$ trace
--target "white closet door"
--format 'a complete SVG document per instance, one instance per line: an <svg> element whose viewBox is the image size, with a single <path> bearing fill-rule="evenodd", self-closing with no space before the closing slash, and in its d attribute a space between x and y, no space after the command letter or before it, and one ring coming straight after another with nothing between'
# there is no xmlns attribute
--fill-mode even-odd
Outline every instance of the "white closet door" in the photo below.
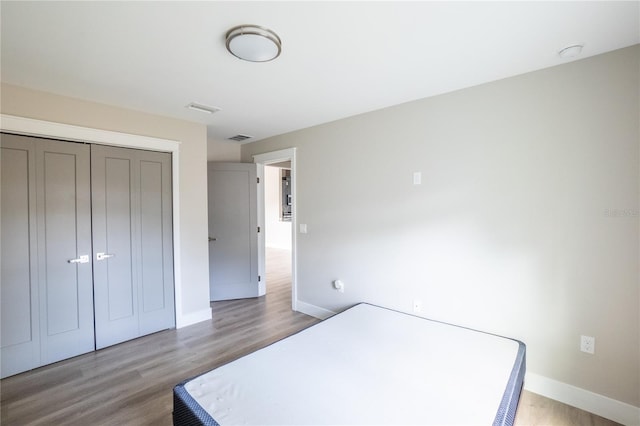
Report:
<svg viewBox="0 0 640 426"><path fill-rule="evenodd" d="M38 240L38 254L41 349L42 364L48 364L94 350L92 265L90 261L91 252L90 145L39 139L36 144L36 153Z"/></svg>
<svg viewBox="0 0 640 426"><path fill-rule="evenodd" d="M171 216L171 166L169 154L96 145L92 147L92 181L95 311L96 345L98 349L175 326L173 284L173 266Z"/></svg>
<svg viewBox="0 0 640 426"><path fill-rule="evenodd" d="M0 262L0 298L1 320L0 340L1 378L37 367L40 363L40 337L37 271L37 255L35 165L35 146L28 141L21 142L16 136L0 134L1 153L0 202L0 231L1 239Z"/></svg>
<svg viewBox="0 0 640 426"><path fill-rule="evenodd" d="M139 182L139 209L136 215L139 231L139 241L135 248L138 252L139 284L139 318L140 336L175 327L175 317L172 223L171 154L138 150Z"/></svg>
<svg viewBox="0 0 640 426"><path fill-rule="evenodd" d="M2 134L2 230L1 297L2 303L2 377L91 351L94 347L92 269L91 260L91 237L89 149L87 145Z"/></svg>
<svg viewBox="0 0 640 426"><path fill-rule="evenodd" d="M175 326L172 237L171 154L83 144L1 134L1 251L0 286L1 330L0 338L1 376L4 377L127 340Z"/></svg>

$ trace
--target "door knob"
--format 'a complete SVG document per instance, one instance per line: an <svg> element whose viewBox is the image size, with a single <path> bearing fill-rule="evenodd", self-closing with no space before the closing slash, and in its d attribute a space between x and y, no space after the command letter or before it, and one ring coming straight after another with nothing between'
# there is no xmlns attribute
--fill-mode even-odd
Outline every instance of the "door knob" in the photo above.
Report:
<svg viewBox="0 0 640 426"><path fill-rule="evenodd" d="M89 256L87 255L81 255L79 258L73 259L68 260L68 263L73 264L78 264L89 263Z"/></svg>
<svg viewBox="0 0 640 426"><path fill-rule="evenodd" d="M214 241L218 240L217 239L212 237L209 237L208 240L209 242Z"/></svg>
<svg viewBox="0 0 640 426"><path fill-rule="evenodd" d="M115 256L115 254L101 253L96 253L96 258L98 261L110 258Z"/></svg>

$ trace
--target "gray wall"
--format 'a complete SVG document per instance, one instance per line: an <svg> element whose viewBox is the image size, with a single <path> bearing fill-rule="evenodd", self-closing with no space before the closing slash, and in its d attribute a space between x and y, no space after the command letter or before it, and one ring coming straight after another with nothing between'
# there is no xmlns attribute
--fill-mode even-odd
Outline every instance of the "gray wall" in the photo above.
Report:
<svg viewBox="0 0 640 426"><path fill-rule="evenodd" d="M298 296L305 303L336 311L362 300L410 312L413 299L422 299L424 316L522 339L528 346L528 371L640 407L639 229L639 46L633 47L551 68L314 127L242 146L242 161L252 161L251 155L297 146L298 223L308 223L308 234L298 234ZM579 335L596 336L596 355L579 352ZM330 282L338 277L346 283L345 294L333 290ZM411 184L414 171L422 171L422 185Z"/></svg>

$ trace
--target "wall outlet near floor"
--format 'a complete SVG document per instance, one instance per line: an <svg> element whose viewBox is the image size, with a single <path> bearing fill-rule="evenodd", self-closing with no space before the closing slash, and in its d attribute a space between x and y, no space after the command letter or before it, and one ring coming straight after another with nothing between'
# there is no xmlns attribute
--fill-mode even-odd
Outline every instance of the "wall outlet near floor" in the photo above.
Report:
<svg viewBox="0 0 640 426"><path fill-rule="evenodd" d="M582 335L581 337L580 344L580 349L581 351L586 353L593 354L595 353L595 339L594 337Z"/></svg>
<svg viewBox="0 0 640 426"><path fill-rule="evenodd" d="M413 311L414 313L418 313L422 312L422 301L418 299L414 299L413 302Z"/></svg>

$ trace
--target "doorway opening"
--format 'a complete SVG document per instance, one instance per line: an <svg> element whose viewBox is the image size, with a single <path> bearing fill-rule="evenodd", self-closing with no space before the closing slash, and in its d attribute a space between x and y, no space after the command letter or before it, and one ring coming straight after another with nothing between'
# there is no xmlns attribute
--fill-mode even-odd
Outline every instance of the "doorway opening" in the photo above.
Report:
<svg viewBox="0 0 640 426"><path fill-rule="evenodd" d="M266 293L283 294L291 297L291 309L297 312L296 235L296 170L295 147L254 156L254 162L259 165L258 174L264 185L260 185L258 205L258 220L260 225L265 231L261 236L259 243L259 255L260 261L259 269L266 272Z"/></svg>
<svg viewBox="0 0 640 426"><path fill-rule="evenodd" d="M270 296L291 298L291 252L292 248L291 209L292 204L291 183L291 161L264 165L264 209L266 294Z"/></svg>

